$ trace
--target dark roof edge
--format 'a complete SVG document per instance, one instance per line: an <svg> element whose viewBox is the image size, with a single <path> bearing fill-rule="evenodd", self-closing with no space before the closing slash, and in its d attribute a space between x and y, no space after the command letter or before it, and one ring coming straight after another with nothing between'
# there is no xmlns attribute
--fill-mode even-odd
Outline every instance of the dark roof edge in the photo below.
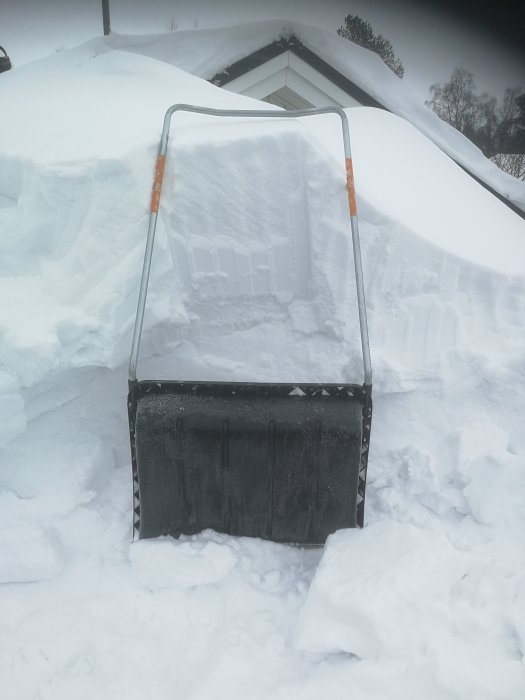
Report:
<svg viewBox="0 0 525 700"><path fill-rule="evenodd" d="M293 35L279 39L265 46L231 65L211 78L210 82L221 87L232 81L247 72L256 68L271 59L289 50L327 78L338 87L365 106L388 109L373 98L366 92L340 73L314 53L305 47L297 36Z"/></svg>
<svg viewBox="0 0 525 700"><path fill-rule="evenodd" d="M265 46L231 65L211 78L209 82L221 87L249 71L254 69L271 59L289 50L331 81L338 87L365 106L379 108L387 111L391 111L372 97L365 91L347 78L310 50L304 46L298 37L293 34L287 37L283 37ZM519 207L474 174L466 167L452 158L452 160L476 181L494 196L505 204L520 217L525 220L525 212Z"/></svg>

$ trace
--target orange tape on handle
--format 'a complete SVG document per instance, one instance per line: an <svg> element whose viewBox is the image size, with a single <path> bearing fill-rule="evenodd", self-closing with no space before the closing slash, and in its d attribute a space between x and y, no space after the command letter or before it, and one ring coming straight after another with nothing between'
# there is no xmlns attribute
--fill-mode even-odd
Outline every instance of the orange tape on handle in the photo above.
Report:
<svg viewBox="0 0 525 700"><path fill-rule="evenodd" d="M154 184L153 186L150 209L152 213L157 213L159 208L161 190L162 186L164 172L165 160L165 155L159 155L156 164Z"/></svg>
<svg viewBox="0 0 525 700"><path fill-rule="evenodd" d="M347 187L349 204L350 216L357 216L357 211L355 189L353 172L352 159L349 157L345 159L346 167L346 171Z"/></svg>

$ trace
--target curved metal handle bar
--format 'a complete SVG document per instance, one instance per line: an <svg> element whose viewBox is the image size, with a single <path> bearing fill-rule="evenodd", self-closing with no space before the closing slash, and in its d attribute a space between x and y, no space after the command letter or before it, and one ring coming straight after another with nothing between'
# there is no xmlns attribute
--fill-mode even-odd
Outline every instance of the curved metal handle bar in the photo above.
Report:
<svg viewBox="0 0 525 700"><path fill-rule="evenodd" d="M220 117L290 118L302 117L333 113L340 117L342 128L353 247L361 342L365 385L372 385L372 374L368 332L358 223L348 123L347 116L342 108L332 107L288 111L272 110L228 110L200 107L184 104L175 104L166 111L159 147L156 170L151 202L151 212L137 310L129 367L129 381L136 381L136 373L152 255L162 183L171 119L175 112L182 111Z"/></svg>

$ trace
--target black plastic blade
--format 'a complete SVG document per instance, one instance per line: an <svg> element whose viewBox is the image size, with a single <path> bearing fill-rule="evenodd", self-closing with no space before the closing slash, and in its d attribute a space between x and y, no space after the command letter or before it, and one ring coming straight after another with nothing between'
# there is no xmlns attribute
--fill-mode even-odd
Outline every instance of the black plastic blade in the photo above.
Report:
<svg viewBox="0 0 525 700"><path fill-rule="evenodd" d="M297 544L323 544L329 534L338 529L362 525L358 507L364 496L363 469L363 429L364 405L370 406L369 395L358 385L238 384L142 381L132 385L129 397L131 441L136 493L136 523L140 538L197 533L208 528L233 535L250 536Z"/></svg>

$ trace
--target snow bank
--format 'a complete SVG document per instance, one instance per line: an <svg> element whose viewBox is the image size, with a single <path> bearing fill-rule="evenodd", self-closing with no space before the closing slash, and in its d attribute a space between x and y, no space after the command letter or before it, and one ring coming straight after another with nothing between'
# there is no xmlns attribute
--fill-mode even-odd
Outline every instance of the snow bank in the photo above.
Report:
<svg viewBox="0 0 525 700"><path fill-rule="evenodd" d="M429 109L422 104L421 99L406 83L397 78L376 54L341 37L335 32L294 21L258 21L233 27L181 31L151 36L126 36L112 35L106 42L107 46L152 57L209 80L232 64L282 37L297 36L306 47L396 115L406 119L454 160L525 212L525 184L500 170L473 144L459 132L441 120Z"/></svg>
<svg viewBox="0 0 525 700"><path fill-rule="evenodd" d="M13 155L15 169L18 159L31 159L41 163L74 162L129 154L130 146L151 146L162 125L160 117L172 103L182 101L182 95L191 95L195 103L217 107L253 108L260 103L250 98L232 95L203 80L198 80L179 69L133 53L109 50L102 39L95 39L77 48L53 55L46 59L18 68L2 77L2 109L0 120L4 136L2 149L5 156ZM179 116L180 123L185 123L185 116Z"/></svg>
<svg viewBox="0 0 525 700"><path fill-rule="evenodd" d="M359 183L360 199L372 203L384 216L416 237L424 239L423 245L433 247L457 257L501 273L522 275L525 271L525 243L523 223L508 207L482 188L444 153L411 124L395 115L374 108L353 108L347 111L352 129L356 177ZM321 125L318 137L336 153L339 145L336 131L326 123Z"/></svg>
<svg viewBox="0 0 525 700"><path fill-rule="evenodd" d="M518 700L524 681L524 532L523 348L525 344L525 225L399 118L376 110L350 109L375 381L375 403L365 530L334 534L316 573L321 553L206 533L196 537L131 544L131 477L125 397L128 359L148 217L149 192L164 108L174 101L240 107L254 104L153 59L102 48L97 51L92 44L15 71L1 85L0 226L2 244L0 328L1 435L0 498L5 519L0 570L6 604L0 625L2 685L6 698L139 698L146 692L157 697L349 697L468 697ZM217 124L213 119L178 115L170 146L138 377L360 381L361 366L341 152L335 153L336 119Z"/></svg>

